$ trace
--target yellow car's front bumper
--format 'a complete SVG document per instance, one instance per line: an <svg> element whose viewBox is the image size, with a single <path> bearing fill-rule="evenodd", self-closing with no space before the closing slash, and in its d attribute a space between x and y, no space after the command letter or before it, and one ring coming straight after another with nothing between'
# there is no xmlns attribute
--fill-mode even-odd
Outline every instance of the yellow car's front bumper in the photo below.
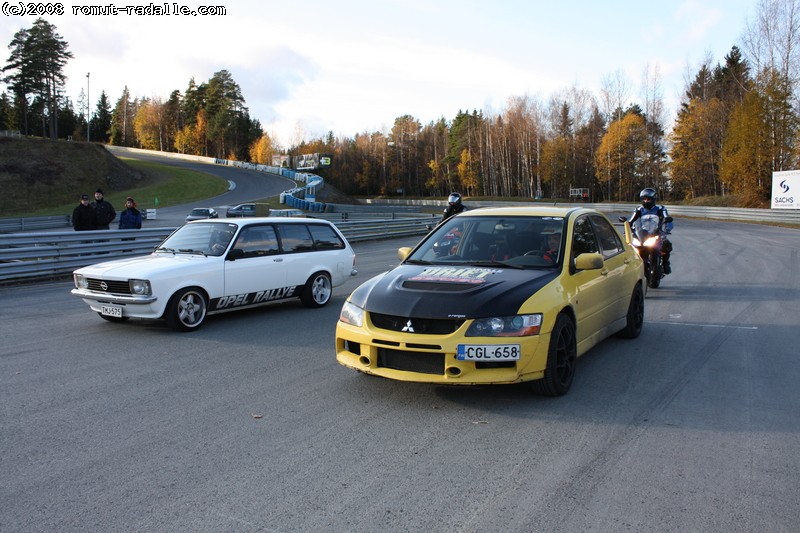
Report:
<svg viewBox="0 0 800 533"><path fill-rule="evenodd" d="M337 360L340 364L364 373L402 381L462 385L516 383L541 379L546 366L550 335L546 334L523 337L463 337L464 327L449 335L425 335L401 333L373 328L366 319L362 328L339 321L336 330L336 344ZM515 361L490 361L484 362L457 360L458 344L502 345L511 344L520 344L520 359Z"/></svg>

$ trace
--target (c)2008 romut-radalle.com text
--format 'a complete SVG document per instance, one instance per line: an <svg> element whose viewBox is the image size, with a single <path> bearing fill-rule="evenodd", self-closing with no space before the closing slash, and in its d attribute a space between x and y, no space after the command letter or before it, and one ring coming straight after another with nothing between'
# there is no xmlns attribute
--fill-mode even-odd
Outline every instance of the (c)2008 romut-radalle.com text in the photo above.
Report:
<svg viewBox="0 0 800 533"><path fill-rule="evenodd" d="M2 3L2 14L8 16L20 16L29 15L33 16L52 15L99 16L131 15L136 16L223 16L227 14L227 8L223 6L199 6L193 7L175 2L151 3L144 5L119 5L111 3L103 5L76 5L65 7L64 3L58 2L11 2L7 1Z"/></svg>

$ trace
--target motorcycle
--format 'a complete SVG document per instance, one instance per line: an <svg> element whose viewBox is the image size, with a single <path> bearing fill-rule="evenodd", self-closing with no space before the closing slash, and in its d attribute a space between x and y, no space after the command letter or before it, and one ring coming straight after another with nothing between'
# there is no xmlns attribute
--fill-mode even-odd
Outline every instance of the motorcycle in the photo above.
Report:
<svg viewBox="0 0 800 533"><path fill-rule="evenodd" d="M451 255L453 249L460 243L461 233L457 227L452 230L447 232L439 241L434 243L433 248L436 257Z"/></svg>
<svg viewBox="0 0 800 533"><path fill-rule="evenodd" d="M663 228L664 223L672 222L672 217L668 216L661 220L656 216L647 214L636 221L637 228L634 232L631 243L644 262L645 271L648 287L653 288L658 288L661 280L665 275L663 269L663 248L666 233ZM627 222L627 218L619 217L619 222Z"/></svg>

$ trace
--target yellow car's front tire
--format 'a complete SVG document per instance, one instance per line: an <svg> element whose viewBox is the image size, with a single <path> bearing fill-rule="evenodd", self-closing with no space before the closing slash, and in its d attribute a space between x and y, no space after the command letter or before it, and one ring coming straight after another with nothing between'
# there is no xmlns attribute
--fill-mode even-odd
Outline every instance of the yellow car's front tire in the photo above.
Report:
<svg viewBox="0 0 800 533"><path fill-rule="evenodd" d="M631 339L638 337L641 333L643 327L644 317L644 292L641 285L637 283L634 288L629 305L626 317L626 324L624 328L617 333L618 336Z"/></svg>
<svg viewBox="0 0 800 533"><path fill-rule="evenodd" d="M560 314L557 318L551 337L546 367L543 378L532 382L531 387L534 393L549 396L560 396L566 394L569 390L574 378L577 360L577 353L576 330L573 321L566 314Z"/></svg>

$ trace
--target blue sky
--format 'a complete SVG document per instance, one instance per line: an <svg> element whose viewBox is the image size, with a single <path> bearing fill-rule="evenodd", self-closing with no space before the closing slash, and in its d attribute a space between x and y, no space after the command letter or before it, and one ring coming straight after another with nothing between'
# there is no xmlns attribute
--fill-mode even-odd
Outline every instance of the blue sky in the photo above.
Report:
<svg viewBox="0 0 800 533"><path fill-rule="evenodd" d="M134 96L167 99L172 90L185 90L191 77L201 84L222 68L228 70L241 88L252 118L258 119L266 131L284 145L325 135L328 131L350 137L363 132L388 131L397 117L411 114L424 124L442 117L450 121L459 110L503 111L509 97L526 95L546 102L550 97L573 87L599 95L603 82L613 76L627 80L629 102L640 102L643 73L658 71L667 115L673 116L687 81L707 57L721 63L733 45L739 45L748 20L754 21L759 0L592 1L458 0L351 0L243 1L183 0L177 3L196 11L202 5L224 6L226 15L205 16L116 14L104 16L73 14L73 7L93 5L164 5L164 3L117 0L81 3L65 0L65 14L45 17L68 43L74 56L67 66L67 92L75 103L81 90L87 92L87 72L91 73L88 88L93 106L102 89L114 105L126 85ZM3 15L0 40L7 45L17 30L31 26L36 17Z"/></svg>

